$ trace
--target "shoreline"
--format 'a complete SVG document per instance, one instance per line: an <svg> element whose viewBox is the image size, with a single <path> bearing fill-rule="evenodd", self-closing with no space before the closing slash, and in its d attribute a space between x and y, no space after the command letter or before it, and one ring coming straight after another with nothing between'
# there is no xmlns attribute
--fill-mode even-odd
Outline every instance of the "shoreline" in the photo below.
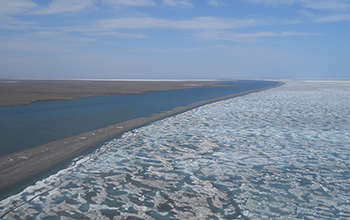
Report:
<svg viewBox="0 0 350 220"><path fill-rule="evenodd" d="M71 100L86 97L93 97L111 95L130 95L145 94L149 92L157 91L181 90L185 89L205 87L214 87L229 86L217 84L221 81L109 81L77 80L11 80L0 80L0 107L11 106L19 106L28 105L36 102L66 100Z"/></svg>
<svg viewBox="0 0 350 220"><path fill-rule="evenodd" d="M168 111L162 112L146 117L132 119L103 128L83 133L79 135L52 142L33 148L11 154L0 158L0 190L4 190L14 184L29 178L61 163L81 153L91 147L106 140L136 128L144 126L152 122L172 116L203 105L243 95L277 87L282 85L285 83L281 82L276 85L260 89L243 92L192 103L185 106L180 106Z"/></svg>

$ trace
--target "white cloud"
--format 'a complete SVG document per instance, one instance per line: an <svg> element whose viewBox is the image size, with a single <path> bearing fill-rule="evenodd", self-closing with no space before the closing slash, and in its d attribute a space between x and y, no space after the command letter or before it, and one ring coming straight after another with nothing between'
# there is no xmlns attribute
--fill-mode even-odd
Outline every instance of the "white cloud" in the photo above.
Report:
<svg viewBox="0 0 350 220"><path fill-rule="evenodd" d="M0 0L0 28L3 29L21 30L28 28L31 24L32 26L33 22L25 21L21 21L13 17L15 15L28 13L30 11L37 8L39 6L27 0Z"/></svg>
<svg viewBox="0 0 350 220"><path fill-rule="evenodd" d="M350 21L350 14L339 14L337 15L332 15L322 18L316 20L316 22L337 22L346 21Z"/></svg>
<svg viewBox="0 0 350 220"><path fill-rule="evenodd" d="M274 7L282 5L291 5L299 1L297 0L245 0L256 4L264 4L270 6L274 6Z"/></svg>
<svg viewBox="0 0 350 220"><path fill-rule="evenodd" d="M312 33L296 32L292 32L290 31L278 33L274 32L268 32L246 33L228 33L224 31L221 31L214 30L210 31L207 31L194 34L194 38L195 37L202 40L222 40L238 42L243 43L252 43L256 42L258 38L275 37L290 37L303 36L320 35L318 34Z"/></svg>
<svg viewBox="0 0 350 220"><path fill-rule="evenodd" d="M148 36L139 34L135 34L122 32L98 32L94 33L91 33L92 36L112 36L120 38L136 38L141 39L148 38Z"/></svg>
<svg viewBox="0 0 350 220"><path fill-rule="evenodd" d="M76 34L71 34L64 31L37 31L35 32L27 33L20 36L14 37L0 37L0 51L8 51L29 52L71 52L76 51L76 47L84 47L89 44L98 41L91 37L80 36Z"/></svg>
<svg viewBox="0 0 350 220"><path fill-rule="evenodd" d="M312 22L333 22L348 21L350 20L349 15L350 4L350 0L244 0L256 4L262 4L275 7L282 6L291 6L295 7L296 11L305 19ZM299 19L299 22L303 20L304 19ZM329 13L327 17L325 13Z"/></svg>
<svg viewBox="0 0 350 220"><path fill-rule="evenodd" d="M149 17L142 17L140 18L125 18L102 20L98 22L98 27L102 29L138 29L157 28L180 29L196 30L205 29L230 29L234 28L251 26L255 24L255 19L246 19L238 20L224 19L212 17L200 17L190 20L182 20L178 21L165 19L160 19Z"/></svg>
<svg viewBox="0 0 350 220"><path fill-rule="evenodd" d="M27 0L0 0L0 16L3 15L7 15L24 13L30 10L34 9L39 6L34 3Z"/></svg>
<svg viewBox="0 0 350 220"><path fill-rule="evenodd" d="M342 10L347 9L350 7L349 2L346 3L344 2L334 0L330 1L325 0L327 1L306 1L303 3L303 7L312 9L323 10Z"/></svg>
<svg viewBox="0 0 350 220"><path fill-rule="evenodd" d="M298 9L298 14L302 17L307 19L308 20L315 20L316 17L314 13L313 13L309 10L304 9L300 9L299 11Z"/></svg>
<svg viewBox="0 0 350 220"><path fill-rule="evenodd" d="M208 0L208 4L215 7L221 6L225 6L226 4L221 0Z"/></svg>
<svg viewBox="0 0 350 220"><path fill-rule="evenodd" d="M157 4L154 1L150 0L102 0L103 3L112 5L129 6L154 6Z"/></svg>
<svg viewBox="0 0 350 220"><path fill-rule="evenodd" d="M214 46L197 47L179 48L140 48L132 50L124 51L127 52L150 52L163 53L182 52L193 52L204 51L208 51L214 49L218 49L224 47L221 45L216 45Z"/></svg>
<svg viewBox="0 0 350 220"><path fill-rule="evenodd" d="M53 0L51 4L48 7L44 7L32 12L32 14L56 14L70 12L75 12L92 7L96 4L94 0Z"/></svg>
<svg viewBox="0 0 350 220"><path fill-rule="evenodd" d="M76 44L74 45L80 44L89 43L96 40L90 38L78 36L75 35L61 30L62 31L51 31L53 30L48 31L44 30L46 31L39 31L23 35L26 39L30 39L34 41L42 41L53 42L61 44L67 44L65 45L72 44Z"/></svg>
<svg viewBox="0 0 350 220"><path fill-rule="evenodd" d="M10 51L31 52L58 52L69 51L69 49L65 47L62 47L62 45L57 45L51 42L45 41L39 41L23 38L22 38L0 39L0 51Z"/></svg>
<svg viewBox="0 0 350 220"><path fill-rule="evenodd" d="M5 15L3 16L0 15L0 29L20 30L22 30L27 29L35 25L35 22L23 21L21 21L10 16Z"/></svg>
<svg viewBox="0 0 350 220"><path fill-rule="evenodd" d="M194 4L188 0L162 0L162 4L166 6L177 7L190 8L194 7Z"/></svg>
<svg viewBox="0 0 350 220"><path fill-rule="evenodd" d="M265 4L265 5L277 7L278 6L285 5L289 6L297 3L301 5L301 7L306 8L318 10L342 10L350 8L350 4L348 0L246 0L248 1L257 4Z"/></svg>

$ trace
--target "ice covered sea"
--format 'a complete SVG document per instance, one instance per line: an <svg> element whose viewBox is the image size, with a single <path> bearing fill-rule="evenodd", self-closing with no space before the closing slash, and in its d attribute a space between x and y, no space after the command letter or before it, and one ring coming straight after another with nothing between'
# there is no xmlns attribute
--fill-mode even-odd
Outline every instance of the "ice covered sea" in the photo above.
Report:
<svg viewBox="0 0 350 220"><path fill-rule="evenodd" d="M287 81L284 86L203 106L126 133L120 138L106 143L98 150L92 154L77 158L71 166L0 202L0 218L7 219L350 219L350 82L320 81Z"/></svg>

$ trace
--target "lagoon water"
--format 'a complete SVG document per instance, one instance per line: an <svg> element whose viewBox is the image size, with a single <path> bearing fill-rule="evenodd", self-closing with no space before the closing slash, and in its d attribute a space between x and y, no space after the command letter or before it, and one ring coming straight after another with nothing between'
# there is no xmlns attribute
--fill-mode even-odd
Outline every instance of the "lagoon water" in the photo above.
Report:
<svg viewBox="0 0 350 220"><path fill-rule="evenodd" d="M50 142L73 136L135 118L144 117L164 111L167 111L179 106L183 106L195 102L236 93L263 88L277 84L276 82L268 81L246 81L240 80L231 83L239 86L231 87L212 87L181 90L151 92L144 95L121 95L98 97L92 97L74 100L64 101L57 101L39 102L26 106L18 106L0 107L0 157L22 150L35 147Z"/></svg>
<svg viewBox="0 0 350 220"><path fill-rule="evenodd" d="M122 137L105 143L101 148L88 155L77 157L69 167L51 176L0 202L0 218L7 219L350 219L350 82L317 81L289 81L280 87L206 105L125 133Z"/></svg>

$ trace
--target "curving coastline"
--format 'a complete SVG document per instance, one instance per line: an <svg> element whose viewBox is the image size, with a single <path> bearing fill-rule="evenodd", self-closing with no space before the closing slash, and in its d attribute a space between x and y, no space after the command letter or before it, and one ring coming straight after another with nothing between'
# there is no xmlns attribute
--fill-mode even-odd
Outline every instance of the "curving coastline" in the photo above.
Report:
<svg viewBox="0 0 350 220"><path fill-rule="evenodd" d="M272 88L283 85L283 83L278 84L270 87L266 87L261 89L244 92L197 102L184 106L177 107L169 111L163 112L146 117L133 119L103 128L88 132L79 135L56 141L39 146L35 148L29 149L11 154L0 158L0 189L4 189L12 185L44 171L68 159L101 142L130 130L143 126L157 120L159 120L206 104L255 92Z"/></svg>
<svg viewBox="0 0 350 220"><path fill-rule="evenodd" d="M151 91L182 90L183 89L203 87L220 87L217 81L166 81L145 81L99 80L15 80L0 80L0 106L28 105L35 102L58 100L70 100L85 97L110 95L133 94L144 94Z"/></svg>

